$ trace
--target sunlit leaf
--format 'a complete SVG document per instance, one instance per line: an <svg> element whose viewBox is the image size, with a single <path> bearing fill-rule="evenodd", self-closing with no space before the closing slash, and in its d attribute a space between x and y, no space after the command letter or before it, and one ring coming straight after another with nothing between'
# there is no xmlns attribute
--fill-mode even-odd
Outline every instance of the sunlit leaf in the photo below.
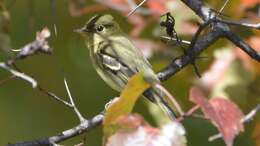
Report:
<svg viewBox="0 0 260 146"><path fill-rule="evenodd" d="M130 114L137 100L143 92L151 86L151 85L144 80L142 71L129 79L128 83L122 92L119 99L109 106L105 114L104 121L103 119L104 133L105 137L110 135L113 134L116 129L114 127L116 123L117 118L121 117L119 116Z"/></svg>

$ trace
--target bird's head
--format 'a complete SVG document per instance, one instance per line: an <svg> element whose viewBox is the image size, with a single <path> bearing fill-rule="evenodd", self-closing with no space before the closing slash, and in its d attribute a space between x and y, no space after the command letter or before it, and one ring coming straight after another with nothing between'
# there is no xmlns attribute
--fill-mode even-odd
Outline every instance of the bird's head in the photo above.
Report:
<svg viewBox="0 0 260 146"><path fill-rule="evenodd" d="M84 36L93 36L94 34L98 34L103 37L108 37L112 35L114 35L120 32L120 28L119 26L114 20L113 16L107 14L105 15L97 15L92 17L82 28L74 30L77 32L83 35Z"/></svg>

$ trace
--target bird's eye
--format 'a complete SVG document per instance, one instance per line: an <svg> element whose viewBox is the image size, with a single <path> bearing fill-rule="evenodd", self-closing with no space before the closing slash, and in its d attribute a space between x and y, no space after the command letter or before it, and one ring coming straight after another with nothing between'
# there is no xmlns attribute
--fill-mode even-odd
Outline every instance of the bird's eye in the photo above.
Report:
<svg viewBox="0 0 260 146"><path fill-rule="evenodd" d="M101 25L97 27L97 31L98 31L100 32L104 30L104 26L101 26Z"/></svg>

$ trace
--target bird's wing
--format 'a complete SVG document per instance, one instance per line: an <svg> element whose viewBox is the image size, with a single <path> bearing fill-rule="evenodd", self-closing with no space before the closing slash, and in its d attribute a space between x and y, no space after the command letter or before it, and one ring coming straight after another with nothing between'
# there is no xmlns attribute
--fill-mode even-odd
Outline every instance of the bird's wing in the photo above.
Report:
<svg viewBox="0 0 260 146"><path fill-rule="evenodd" d="M124 35L113 40L114 44L113 42L114 47L118 48L122 48L116 50L118 58L128 66L132 69L136 70L137 72L141 71L144 72L144 76L147 80L148 81L152 83L156 82L160 82L159 81L156 75L152 69L152 66L144 56L140 50L134 46L132 42L126 37Z"/></svg>
<svg viewBox="0 0 260 146"><path fill-rule="evenodd" d="M105 69L102 70L106 71L106 74L109 75L112 80L114 80L115 83L119 84L120 87L124 87L128 81L128 79L138 71L132 68L126 63L124 63L116 54L118 53L113 52L112 46L108 44L104 43L99 47L101 48L97 53L97 54L99 65L100 66Z"/></svg>
<svg viewBox="0 0 260 146"><path fill-rule="evenodd" d="M99 56L101 56L103 66L107 68L116 75L123 79L127 82L130 77L136 73L140 71L143 71L146 78L152 82L157 81L159 81L158 80L155 73L154 73L150 64L147 60L143 55L140 50L135 47L130 40L129 40L125 37L116 37L111 39L114 39L109 42L110 41L104 41L101 48L103 48L99 50Z"/></svg>
<svg viewBox="0 0 260 146"><path fill-rule="evenodd" d="M120 70L122 67L121 63L115 58L106 54L101 54L101 57L103 62L102 62L104 66L112 71L116 71L114 72L120 71Z"/></svg>

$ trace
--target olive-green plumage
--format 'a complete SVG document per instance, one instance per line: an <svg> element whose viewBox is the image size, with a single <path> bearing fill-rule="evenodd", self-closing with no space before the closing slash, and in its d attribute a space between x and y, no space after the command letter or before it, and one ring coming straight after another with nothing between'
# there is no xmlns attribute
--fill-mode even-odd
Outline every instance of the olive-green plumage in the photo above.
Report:
<svg viewBox="0 0 260 146"><path fill-rule="evenodd" d="M90 53L90 57L94 66L98 73L105 82L111 87L115 90L120 91L124 88L128 81L130 77L138 72L142 71L144 74L144 78L149 82L153 84L160 82L157 77L153 70L150 64L140 51L133 44L128 38L121 30L119 26L111 15L98 15L93 17L87 22L85 26L75 31L80 32L85 39L85 42ZM160 91L156 88L152 88L145 92L145 96L152 101L157 103L173 117L174 117L174 113L171 109L163 99Z"/></svg>

